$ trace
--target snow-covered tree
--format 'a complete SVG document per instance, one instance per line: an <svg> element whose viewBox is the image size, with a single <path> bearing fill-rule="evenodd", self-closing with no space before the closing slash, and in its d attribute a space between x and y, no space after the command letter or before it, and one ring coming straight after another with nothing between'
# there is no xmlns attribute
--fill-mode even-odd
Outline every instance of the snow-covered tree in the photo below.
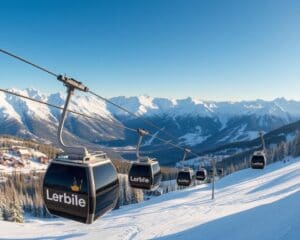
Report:
<svg viewBox="0 0 300 240"><path fill-rule="evenodd" d="M11 209L11 221L20 223L24 222L23 213L22 207L20 205L17 201L13 203Z"/></svg>

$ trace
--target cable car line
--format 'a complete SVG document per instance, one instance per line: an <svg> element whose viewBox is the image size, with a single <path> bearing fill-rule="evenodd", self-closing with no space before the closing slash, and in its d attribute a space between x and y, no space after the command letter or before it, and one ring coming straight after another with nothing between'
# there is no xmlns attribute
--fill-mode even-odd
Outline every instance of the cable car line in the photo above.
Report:
<svg viewBox="0 0 300 240"><path fill-rule="evenodd" d="M58 154L49 164L44 177L43 184L43 198L46 208L51 214L87 224L92 223L101 216L115 207L119 197L120 187L117 170L111 161L104 152L89 153L85 146L69 146L64 143L63 138L63 131L66 119L69 112L89 118L94 118L85 114L69 110L69 106L72 96L76 90L88 93L116 107L141 120L147 124L165 133L175 139L175 137L152 122L146 119L142 116L131 111L94 92L82 83L72 78L63 75L59 75L45 68L35 64L23 58L0 48L0 52L34 67L55 77L59 81L63 83L67 90L67 95L63 107L57 106L16 93L1 88L0 91L20 97L42 104L57 108L62 110L57 132L58 143L63 152ZM140 156L140 148L143 137L147 135L164 143L174 147L183 151L183 156L182 161L186 161L187 153L198 157L202 157L188 149L157 136L139 128L137 131L139 137L136 149L136 154L137 160L132 162L128 175L128 181L132 187L143 189L153 190L159 187L161 179L161 171L158 161L154 158L150 158L146 156ZM185 167L178 171L176 181L179 186L189 186L193 183L195 176L193 169L189 167ZM254 153L251 160L251 167L255 169L263 169L266 165L265 143L261 131L262 150ZM198 180L205 180L207 176L206 169L198 169ZM119 127L133 131L137 130L129 128L120 124ZM215 176L215 162L213 159L213 177ZM213 178L212 193L212 198L214 198L214 180ZM223 168L220 172L223 176Z"/></svg>
<svg viewBox="0 0 300 240"><path fill-rule="evenodd" d="M90 154L85 146L67 146L62 139L64 124L67 116L69 104L74 91L77 90L88 93L124 111L133 116L142 120L147 124L174 137L150 121L107 99L94 92L77 80L61 75L56 74L29 61L8 52L4 50L0 49L2 53L6 54L47 73L55 77L64 84L67 89L67 95L60 119L57 133L58 143L63 150L63 153L57 156L50 164L46 172L43 185L43 196L46 207L50 213L59 216L86 223L91 223L99 217L114 207L118 196L119 183L116 169L110 160L106 158L106 153L94 154ZM132 163L128 175L128 179L132 187L152 190L158 188L161 180L161 173L159 163L154 159L147 157L141 157L139 153L142 137L148 135L165 143L181 150L184 152L183 161L185 160L188 153L200 158L200 156L189 149L182 147L148 132L144 130L138 129L139 140L137 146L137 161ZM185 168L177 173L177 184L181 186L190 186L194 177L194 171L190 168ZM74 177L74 183L71 187L71 191L64 184L64 178L60 179L59 184L54 184L52 178L59 178L58 174L61 169L64 171L59 175L67 175L68 171L82 179L80 187L75 183L78 179ZM105 195L103 191L106 187L103 183L106 179L102 179L99 186L96 185L97 178L102 176L104 170L109 181L106 183L111 186L109 192L109 204L99 200L99 206L95 207L98 203L98 197L95 198L96 192ZM54 204L56 198L49 196L49 192L56 196L58 195L57 191L62 189L66 192L59 199L64 199L63 202ZM89 190L77 195L73 194L74 190L76 192L80 191L83 179L86 181L85 185ZM74 212L74 206L79 207L80 212ZM72 208L66 207L71 201L73 206ZM98 174L93 171L97 168L99 169ZM86 207L93 204L93 208L88 208ZM78 201L79 196L83 197ZM78 176L78 171L82 172ZM84 171L86 175L82 175ZM55 205L59 204L59 208Z"/></svg>
<svg viewBox="0 0 300 240"><path fill-rule="evenodd" d="M64 76L55 73L45 68L31 62L25 59L7 51L2 49L0 49L0 53L1 52L16 59L21 61L32 66L49 74L56 77L59 81L62 81L65 85L71 83L77 83L76 88L78 88L78 90L86 92L120 109L135 117L140 119L148 125L152 126L158 130L163 132L168 135L178 140L176 137L166 131L161 129L160 127L148 120L137 114L132 112L125 108L94 92L85 87L85 89L82 88L81 83L76 80L72 78L68 78ZM172 146L181 150L184 150L184 148L170 142L171 140L168 141L162 138L157 137L152 135L155 135L150 133L149 132L149 136L154 137L164 143ZM191 152L191 154L197 157L201 157L198 154Z"/></svg>
<svg viewBox="0 0 300 240"><path fill-rule="evenodd" d="M99 121L103 121L107 123L110 123L115 126L120 128L128 130L134 132L136 132L136 129L125 126L126 125L119 124L116 122L111 122L101 118L90 116L86 114L71 110L68 109L67 111L74 114L82 117L91 119ZM63 107L49 103L39 100L20 94L13 92L0 88L0 91L8 94L12 95L29 100L34 102L52 107L58 109L63 110Z"/></svg>
<svg viewBox="0 0 300 240"><path fill-rule="evenodd" d="M107 121L107 120L103 118L103 119L95 117L90 116L76 111L70 110L68 108L68 112L87 118L99 121L103 121L107 123L110 123L115 126L120 128L128 130L132 132L136 132L137 130L124 125L113 122ZM22 98L41 104L45 105L62 110L63 110L63 107L62 107L49 103L39 100L17 93L7 90L0 88L0 91L8 94L16 96ZM156 136L153 134L149 132L148 133L147 135L156 139L167 145L169 145L180 150L185 151L186 149L170 142L170 141L164 139ZM190 153L197 157L199 157L201 156L196 154L191 151L190 152Z"/></svg>
<svg viewBox="0 0 300 240"><path fill-rule="evenodd" d="M90 90L89 92L90 94L95 96L100 99L116 107L136 118L138 118L142 120L142 121L148 125L153 127L158 130L163 132L167 135L174 139L178 140L175 136L168 132L164 130L163 129L152 122L146 119L142 116L138 114L134 113L123 107L100 95Z"/></svg>
<svg viewBox="0 0 300 240"><path fill-rule="evenodd" d="M86 89L88 93L95 96L104 101L124 111L131 115L136 117L142 120L147 124L150 125L158 130L163 132L172 137L173 138L177 139L176 137L164 130L163 130L158 126L150 121L145 119L137 114L132 112L125 108L115 103L104 97L103 97L96 93L88 89ZM61 81L64 77L36 64L33 63L21 57L0 48L0 52L23 62L32 66L49 74L55 77L59 80ZM186 150L182 147L178 145L171 143L171 142L159 137L155 136L152 135L154 134L149 133L149 136L153 137L159 140L164 143L184 151ZM262 137L263 151L262 150L261 153L265 153L265 147L263 138ZM196 157L201 157L201 156L191 151L191 154L195 156ZM134 129L130 129L123 126L125 128L131 131L137 131ZM265 155L261 157L265 159ZM76 81L77 80L71 79L72 80Z"/></svg>
<svg viewBox="0 0 300 240"><path fill-rule="evenodd" d="M0 48L0 52L1 52L7 55L17 59L36 68L45 72L57 78L59 75L45 68L35 64L23 58L9 52L5 50L1 49Z"/></svg>
<svg viewBox="0 0 300 240"><path fill-rule="evenodd" d="M177 138L170 133L164 130L161 130L163 129L152 122L148 120L143 118L142 116L132 112L125 108L119 105L104 97L103 97L96 93L90 90L88 90L89 93L114 106L126 112L132 116L139 118L145 123L153 127L158 130L163 132L174 139L178 140ZM1 52L5 54L32 66L49 74L55 77L59 80L60 77L62 77L62 75L57 74L45 68L31 62L21 57L2 49L0 49L0 53Z"/></svg>

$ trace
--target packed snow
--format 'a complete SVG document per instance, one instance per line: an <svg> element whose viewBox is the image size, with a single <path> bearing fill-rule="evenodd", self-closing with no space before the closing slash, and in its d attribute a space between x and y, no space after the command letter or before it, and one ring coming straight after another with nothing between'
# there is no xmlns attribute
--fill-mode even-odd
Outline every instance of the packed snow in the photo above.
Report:
<svg viewBox="0 0 300 240"><path fill-rule="evenodd" d="M216 182L216 200L211 200L210 185L203 184L195 187L163 195L142 203L123 207L123 208L109 213L91 225L84 225L70 221L61 219L44 220L38 219L29 219L26 223L20 224L0 221L1 239L167 239L228 239L233 240L237 239L250 240L256 239L273 240L279 239L298 240L300 235L300 213L298 209L300 198L300 158L285 163L279 162L268 166L263 170L255 170L249 169L234 173Z"/></svg>

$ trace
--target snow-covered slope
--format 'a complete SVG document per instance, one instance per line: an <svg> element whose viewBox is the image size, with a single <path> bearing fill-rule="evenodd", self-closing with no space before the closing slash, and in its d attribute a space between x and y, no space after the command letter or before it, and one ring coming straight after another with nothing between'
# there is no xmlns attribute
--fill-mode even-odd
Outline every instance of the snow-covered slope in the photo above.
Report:
<svg viewBox="0 0 300 240"><path fill-rule="evenodd" d="M251 240L255 239L272 240L282 239L289 240L298 240L300 235L300 211L298 211L300 199L300 159L298 158L285 164L281 162L268 166L264 171L248 169L238 172L224 178L216 183L216 199L212 202L210 192L210 185L204 185L164 195L139 204L127 206L106 215L93 224L88 226L65 220L57 219L45 221L36 219L32 219L23 224L0 222L1 239L115 239L198 239Z"/></svg>

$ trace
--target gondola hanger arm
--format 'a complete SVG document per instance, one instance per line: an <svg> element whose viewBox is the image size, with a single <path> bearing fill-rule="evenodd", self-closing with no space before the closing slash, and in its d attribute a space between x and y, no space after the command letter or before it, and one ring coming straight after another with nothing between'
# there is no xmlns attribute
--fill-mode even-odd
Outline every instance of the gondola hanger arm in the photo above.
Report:
<svg viewBox="0 0 300 240"><path fill-rule="evenodd" d="M261 139L262 145L262 151L264 151L265 153L266 148L265 144L264 135L262 131L261 132L260 130L259 135Z"/></svg>
<svg viewBox="0 0 300 240"><path fill-rule="evenodd" d="M137 129L138 137L138 143L136 149L136 156L138 161L139 161L141 157L139 152L141 143L144 136L148 135L149 133L149 132L143 129L139 128Z"/></svg>
<svg viewBox="0 0 300 240"><path fill-rule="evenodd" d="M183 157L182 162L185 161L187 154L191 152L191 150L187 148L184 149L184 153Z"/></svg>
<svg viewBox="0 0 300 240"><path fill-rule="evenodd" d="M64 106L63 110L59 123L58 133L57 134L58 142L60 146L63 150L65 154L70 155L74 155L79 157L83 159L83 160L89 155L87 150L85 147L77 146L74 147L68 146L64 143L62 136L63 134L63 130L66 118L69 105L70 101L75 89L86 92L89 89L80 82L75 80L76 79L66 77L62 75L58 75L57 79L60 81L64 83L64 84L67 88L67 95Z"/></svg>
<svg viewBox="0 0 300 240"><path fill-rule="evenodd" d="M76 89L85 92L89 93L98 98L124 111L131 115L141 119L148 125L155 128L160 131L161 131L175 139L177 139L176 137L162 129L158 126L150 121L143 118L139 115L138 115L119 105L100 95L89 89L80 82L72 78L67 77L63 75L60 75L46 68L36 64L28 60L10 52L0 48L0 53L2 53L23 62L33 67L51 75L52 76L56 77L59 81L63 82L65 86L69 89L69 88L73 91ZM151 136L156 139L164 143L181 150L185 150L178 144L176 144L172 143L172 140L168 140L158 137L153 134L149 133L149 136ZM197 157L201 156L196 153L190 151L191 154ZM62 146L63 149L66 148ZM59 139L59 143L61 143L60 141Z"/></svg>

